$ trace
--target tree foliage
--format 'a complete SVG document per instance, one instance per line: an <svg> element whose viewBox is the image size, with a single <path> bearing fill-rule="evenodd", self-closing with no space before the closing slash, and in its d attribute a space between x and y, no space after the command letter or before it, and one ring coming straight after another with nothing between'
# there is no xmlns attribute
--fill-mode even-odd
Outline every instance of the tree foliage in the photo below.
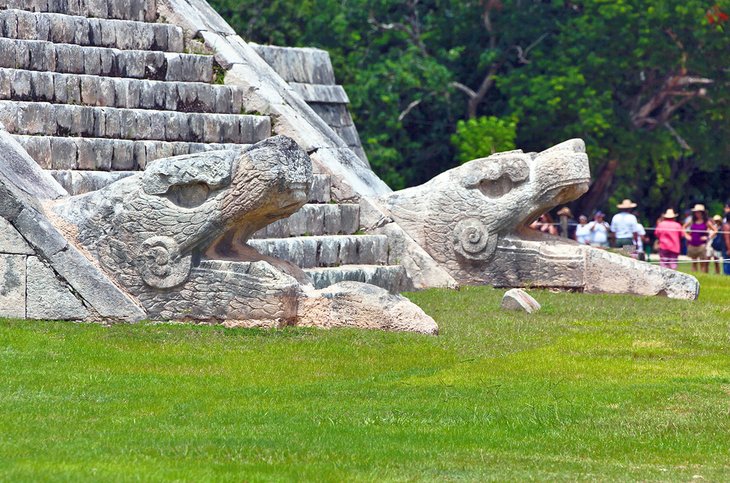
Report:
<svg viewBox="0 0 730 483"><path fill-rule="evenodd" d="M459 120L456 127L456 131L451 137L451 141L456 150L456 159L462 163L478 158L488 156L497 152L509 151L515 149L516 128L517 124L515 120L504 120L490 115L464 120Z"/></svg>
<svg viewBox="0 0 730 483"><path fill-rule="evenodd" d="M667 207L728 196L725 180L730 173L728 70L730 0L459 0L270 0L215 0L211 2L247 40L284 45L321 47L330 52L338 78L351 97L353 114L374 169L394 188L421 183L462 161L449 141L462 120L481 117L518 120L516 145L526 150L537 151L568 138L581 137L586 141L596 182L579 208L586 211L626 197L637 199L653 214Z"/></svg>

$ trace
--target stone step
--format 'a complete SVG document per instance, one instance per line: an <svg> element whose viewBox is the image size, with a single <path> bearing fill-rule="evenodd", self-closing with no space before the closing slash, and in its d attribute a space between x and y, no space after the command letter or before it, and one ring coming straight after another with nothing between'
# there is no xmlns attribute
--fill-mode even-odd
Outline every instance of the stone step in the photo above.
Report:
<svg viewBox="0 0 730 483"><path fill-rule="evenodd" d="M86 46L109 47L124 50L147 50L177 52L182 52L184 48L183 30L176 26L165 24L140 22L125 20L114 20L91 18L53 13L40 13L14 10L0 10L0 36L13 39L38 40Z"/></svg>
<svg viewBox="0 0 730 483"><path fill-rule="evenodd" d="M271 136L271 122L269 117L249 115L194 113L80 106L34 102L0 101L0 121L11 134L107 138L116 139L173 141L211 143L252 144Z"/></svg>
<svg viewBox="0 0 730 483"><path fill-rule="evenodd" d="M240 114L242 110L242 92L238 89L230 86L188 82L175 82L107 77L91 75L67 74L16 69L0 68L0 100L32 101L100 107L115 107L127 109L140 109L163 110L186 112Z"/></svg>
<svg viewBox="0 0 730 483"><path fill-rule="evenodd" d="M247 244L263 254L289 261L303 268L330 267L353 264L384 265L388 263L388 243L387 236L381 235L331 235L329 236L311 236L269 239L250 239Z"/></svg>
<svg viewBox="0 0 730 483"><path fill-rule="evenodd" d="M0 9L17 9L38 12L56 13L98 18L128 20L154 22L157 17L157 8L155 0L0 0Z"/></svg>
<svg viewBox="0 0 730 483"><path fill-rule="evenodd" d="M399 265L346 265L338 267L309 268L304 270L311 278L316 289L321 289L342 281L352 281L373 284L394 293L414 290L413 284L404 267Z"/></svg>
<svg viewBox="0 0 730 483"><path fill-rule="evenodd" d="M103 171L123 171L144 169L150 161L161 158L224 149L239 149L247 146L247 144L196 143L153 141L137 141L94 138L43 136L14 135L14 137L40 166L45 169Z"/></svg>
<svg viewBox="0 0 730 483"><path fill-rule="evenodd" d="M48 171L71 196L80 195L99 190L117 181L139 172L140 171L89 171L69 170L50 170Z"/></svg>
<svg viewBox="0 0 730 483"><path fill-rule="evenodd" d="M103 76L174 81L211 83L213 76L213 56L138 50L124 50L102 47L92 47L69 44L59 44L47 41L10 39L0 37L0 67L59 73L99 75Z"/></svg>
<svg viewBox="0 0 730 483"><path fill-rule="evenodd" d="M46 168L49 172L66 190L71 195L83 194L101 189L116 181L139 172L138 170L111 171L102 171L78 169L54 169ZM223 149L243 149L249 145L225 145L182 143L164 143L175 146L175 151L170 156L174 155L191 154L215 149L219 146ZM22 143L22 138L29 139L36 138L40 140L47 138L40 137L14 136ZM76 138L75 139L88 142L89 138ZM315 185L317 177L324 177L329 175L315 175ZM68 140L74 138L53 138L51 139ZM310 202L312 197L312 191L310 191ZM146 140L144 143L153 143ZM108 140L98 140L108 142ZM196 149L200 147L205 149ZM149 158L148 162L153 160Z"/></svg>
<svg viewBox="0 0 730 483"><path fill-rule="evenodd" d="M353 235L359 230L359 204L307 204L287 218L276 221L265 228L254 234L252 238L281 238L301 236L340 235Z"/></svg>

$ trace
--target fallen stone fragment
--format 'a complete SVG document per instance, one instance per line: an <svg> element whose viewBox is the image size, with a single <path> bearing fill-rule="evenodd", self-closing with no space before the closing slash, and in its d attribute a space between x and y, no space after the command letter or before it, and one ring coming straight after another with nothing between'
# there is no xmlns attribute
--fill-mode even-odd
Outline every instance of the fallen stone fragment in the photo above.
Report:
<svg viewBox="0 0 730 483"><path fill-rule="evenodd" d="M501 306L504 310L515 310L527 312L529 314L540 310L541 306L535 299L522 289L511 289L506 292L502 299Z"/></svg>
<svg viewBox="0 0 730 483"><path fill-rule="evenodd" d="M300 299L296 326L330 328L343 327L416 332L430 335L438 335L437 323L419 307L403 296L390 293L386 290L376 286L359 282L341 282L321 290L310 291Z"/></svg>

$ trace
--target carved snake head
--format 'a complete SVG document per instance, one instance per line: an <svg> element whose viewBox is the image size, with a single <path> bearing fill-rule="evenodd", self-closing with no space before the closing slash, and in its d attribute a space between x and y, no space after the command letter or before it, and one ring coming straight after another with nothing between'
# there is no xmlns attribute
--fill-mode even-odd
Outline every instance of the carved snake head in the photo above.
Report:
<svg viewBox="0 0 730 483"><path fill-rule="evenodd" d="M175 287L187 279L194 258L215 247L223 251L233 238L245 238L275 220L290 215L305 203L312 178L311 160L292 139L277 135L243 150L225 150L161 159L150 164L144 172L126 178L96 192L67 199L53 209L75 233L78 242L98 258L104 268L115 273L127 274L132 284L139 274L146 284L158 288Z"/></svg>
<svg viewBox="0 0 730 483"><path fill-rule="evenodd" d="M583 141L574 138L540 153L525 153L519 150L496 154L475 160L441 174L424 185L394 193L382 201L394 219L439 262L455 261L482 262L489 260L496 248L498 237L512 232L554 206L577 198L587 190L590 178L588 161Z"/></svg>
<svg viewBox="0 0 730 483"><path fill-rule="evenodd" d="M489 231L502 234L513 231L519 225L532 222L536 217L558 205L576 199L587 191L590 180L589 166L584 143L578 138L561 143L540 153L524 153L520 150L496 154L469 162L448 173L452 182L457 183L468 192L469 205L476 218L481 213L489 213Z"/></svg>

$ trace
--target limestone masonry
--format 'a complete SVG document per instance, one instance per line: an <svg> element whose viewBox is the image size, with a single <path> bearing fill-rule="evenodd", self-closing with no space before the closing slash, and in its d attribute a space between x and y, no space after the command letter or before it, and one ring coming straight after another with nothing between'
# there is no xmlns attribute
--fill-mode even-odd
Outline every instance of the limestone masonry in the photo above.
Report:
<svg viewBox="0 0 730 483"><path fill-rule="evenodd" d="M582 141L572 140L535 155L515 151L477 160L443 174L424 185L394 193L372 172L347 106L347 94L337 83L326 51L258 45L246 43L204 0L0 0L0 317L103 321L190 320L239 326L349 326L437 333L434 321L397 292L417 288L471 284L556 287L585 291L696 298L699 286L693 277L527 231L525 226L540 213L582 195L590 179Z"/></svg>

